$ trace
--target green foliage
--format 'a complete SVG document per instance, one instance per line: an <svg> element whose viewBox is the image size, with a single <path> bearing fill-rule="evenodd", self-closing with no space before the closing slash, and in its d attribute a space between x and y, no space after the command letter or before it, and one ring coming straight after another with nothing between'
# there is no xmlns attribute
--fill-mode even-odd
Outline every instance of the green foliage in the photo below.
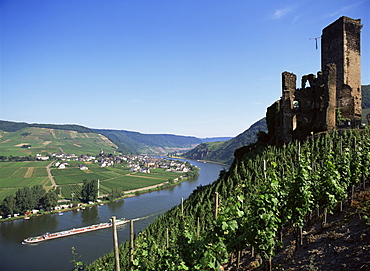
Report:
<svg viewBox="0 0 370 271"><path fill-rule="evenodd" d="M182 216L180 206L176 206L157 219L138 235L135 241L135 251L134 270L218 270L220 264L227 261L227 255L242 250L251 244L266 260L273 256L276 246L282 244L278 241L277 233L286 226L293 225L298 228L304 226L307 221L307 215L317 207L330 209L338 202L349 196L346 192L351 185L358 182L362 176L368 174L364 167L370 163L368 152L370 144L370 130L366 129L360 133L347 131L341 135L335 132L329 135L323 135L302 143L300 147L295 142L281 147L267 147L258 153L247 153L235 160L228 172L222 170L218 179L210 185L197 187L184 203L184 216ZM112 253L88 266L88 270L113 269ZM214 192L219 192L220 202L219 214L216 220L213 216L214 200ZM121 255L126 255L128 259L128 243L121 246ZM130 269L128 260L121 260L121 268ZM166 230L168 230L168 246L166 242ZM266 169L262 166L266 161Z"/></svg>
<svg viewBox="0 0 370 271"><path fill-rule="evenodd" d="M122 188L115 188L117 189L112 189L107 198L108 198L108 200L112 201L123 196L124 194L124 190L123 192Z"/></svg>
<svg viewBox="0 0 370 271"><path fill-rule="evenodd" d="M12 215L15 213L25 213L35 208L37 208L43 205L49 208L55 206L57 202L57 196L54 191L49 191L51 192L46 193L44 188L40 185L36 185L28 188L28 186L21 188L16 191L15 195L7 195L0 206L1 213L8 215L8 214Z"/></svg>
<svg viewBox="0 0 370 271"><path fill-rule="evenodd" d="M87 202L91 201L94 202L97 200L98 194L98 182L97 180L93 180L89 181L85 180L84 179L83 184L81 191L81 199L83 202Z"/></svg>
<svg viewBox="0 0 370 271"><path fill-rule="evenodd" d="M16 201L13 195L8 195L3 201L1 205L1 212L5 214L9 214L9 215L13 216L15 212L17 207L16 202Z"/></svg>
<svg viewBox="0 0 370 271"><path fill-rule="evenodd" d="M50 191L43 195L40 201L41 204L46 210L50 211L52 207L54 207L57 205L58 201L58 196L55 190L50 190Z"/></svg>
<svg viewBox="0 0 370 271"><path fill-rule="evenodd" d="M81 255L78 255L78 254L75 249L75 247L71 247L72 258L71 262L73 263L74 267L73 271L79 271L84 270L85 265L84 262L79 260L81 257Z"/></svg>
<svg viewBox="0 0 370 271"><path fill-rule="evenodd" d="M299 166L297 171L293 173L293 178L288 194L288 206L290 210L291 214L291 218L294 225L298 227L302 227L304 223L304 219L307 213L312 209L313 205L312 180L311 182L310 173L313 169L309 166L308 159L305 157L311 155L308 153L300 156Z"/></svg>

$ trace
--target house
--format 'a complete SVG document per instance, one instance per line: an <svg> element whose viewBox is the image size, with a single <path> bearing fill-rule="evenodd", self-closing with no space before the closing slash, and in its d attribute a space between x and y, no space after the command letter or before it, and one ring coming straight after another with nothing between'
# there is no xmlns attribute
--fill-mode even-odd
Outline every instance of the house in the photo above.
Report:
<svg viewBox="0 0 370 271"><path fill-rule="evenodd" d="M41 154L37 154L36 157L37 160L45 161L49 160L49 157L47 156L42 156Z"/></svg>
<svg viewBox="0 0 370 271"><path fill-rule="evenodd" d="M79 169L82 170L88 170L88 167L85 165L79 165Z"/></svg>

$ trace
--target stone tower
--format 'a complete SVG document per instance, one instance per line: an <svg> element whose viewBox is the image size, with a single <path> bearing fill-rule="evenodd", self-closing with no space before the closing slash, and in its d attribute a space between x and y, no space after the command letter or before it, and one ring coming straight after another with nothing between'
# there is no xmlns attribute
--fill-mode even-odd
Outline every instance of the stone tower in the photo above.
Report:
<svg viewBox="0 0 370 271"><path fill-rule="evenodd" d="M360 127L361 122L362 108L361 79L360 48L361 20L352 19L347 17L342 17L323 29L322 35L321 70L316 75L312 74L304 75L301 80L301 88L296 87L297 76L287 71L282 74L282 97L267 109L266 118L271 144L280 144L289 142L296 139L303 140L313 134L332 130L342 126Z"/></svg>
<svg viewBox="0 0 370 271"><path fill-rule="evenodd" d="M361 19L353 19L343 16L325 28L323 29L321 39L321 70L324 70L327 64L334 63L337 71L336 76L336 107L340 110L342 119L346 119L351 121L353 126L357 126L361 123L362 107L361 83L360 46Z"/></svg>

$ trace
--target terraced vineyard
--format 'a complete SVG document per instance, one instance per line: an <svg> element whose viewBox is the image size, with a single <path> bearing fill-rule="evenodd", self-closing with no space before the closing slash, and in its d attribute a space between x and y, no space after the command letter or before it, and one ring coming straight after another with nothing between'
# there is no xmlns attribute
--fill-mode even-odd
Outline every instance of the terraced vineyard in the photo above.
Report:
<svg viewBox="0 0 370 271"><path fill-rule="evenodd" d="M320 229L326 227L328 217L339 214L344 202L353 201L356 191L364 190L368 185L370 174L370 129L361 130L344 130L318 134L304 142L294 142L279 147L271 146L239 154L228 171L220 172L219 178L214 182L206 186L199 186L183 203L166 212L136 236L132 244L125 242L120 245L120 267L124 270L206 270L222 270L221 265L227 266L228 259L240 258L241 253L246 251L252 256L245 258L246 265L257 267L264 261L264 270L272 270L275 253L284 242L293 244L296 250L305 251L304 242L310 241L304 233L315 220L320 221ZM112 251L89 265L86 270L114 270L115 259ZM363 218L361 223L365 226L370 216L369 209L365 208L355 216ZM365 258L352 270L368 270L368 260ZM286 232L295 232L295 240L286 240ZM360 252L369 256L369 247L363 246ZM364 241L367 233L363 232L363 238L355 242ZM340 271L343 267L335 266ZM347 258L350 262L354 258Z"/></svg>
<svg viewBox="0 0 370 271"><path fill-rule="evenodd" d="M88 153L94 155L98 154L101 148L104 152L113 153L118 147L103 135L96 133L81 133L76 131L33 127L28 127L12 132L0 131L0 154L6 156L24 156L35 155L38 153L42 154L59 153L63 152L68 153L72 153L79 155Z"/></svg>

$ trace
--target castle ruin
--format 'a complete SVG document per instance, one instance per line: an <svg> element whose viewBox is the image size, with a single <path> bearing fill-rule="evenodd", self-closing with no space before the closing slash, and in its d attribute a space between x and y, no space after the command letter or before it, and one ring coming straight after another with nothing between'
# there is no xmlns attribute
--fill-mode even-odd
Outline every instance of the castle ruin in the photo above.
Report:
<svg viewBox="0 0 370 271"><path fill-rule="evenodd" d="M267 109L266 117L271 143L276 144L286 143L296 139L305 139L309 134L334 130L341 125L348 125L352 127L358 127L361 123L362 108L361 81L360 48L360 34L362 26L360 19L356 20L344 16L323 29L321 39L321 70L315 74L303 75L300 88L296 87L297 75L287 72L282 73L282 97Z"/></svg>

